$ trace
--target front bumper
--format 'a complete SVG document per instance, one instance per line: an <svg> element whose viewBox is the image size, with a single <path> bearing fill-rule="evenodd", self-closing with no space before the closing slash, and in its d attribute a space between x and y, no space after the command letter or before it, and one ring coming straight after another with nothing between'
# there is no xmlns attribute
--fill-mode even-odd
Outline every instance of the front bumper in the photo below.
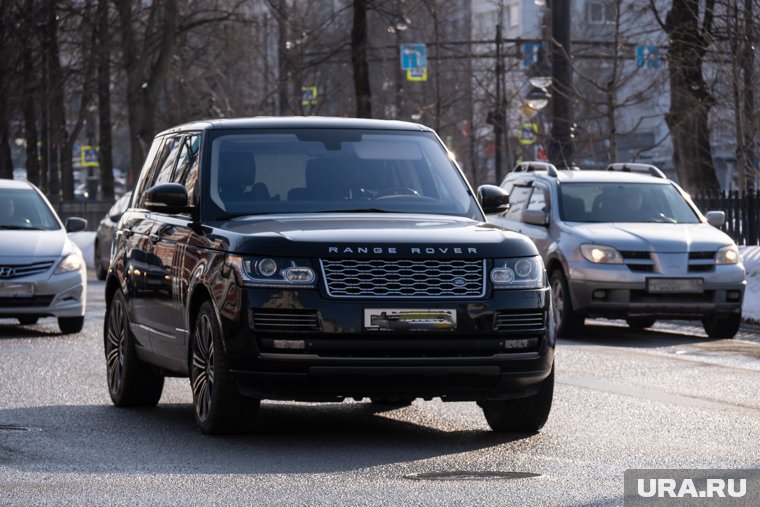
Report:
<svg viewBox="0 0 760 507"><path fill-rule="evenodd" d="M52 274L52 267L48 272L28 277L21 277L12 279L13 283L33 283L33 295L29 297L0 297L0 318L15 318L20 316L37 317L79 317L85 315L86 301L86 269L56 275ZM3 280L9 283L11 280Z"/></svg>
<svg viewBox="0 0 760 507"><path fill-rule="evenodd" d="M228 359L242 393L257 399L336 400L371 396L440 398L451 401L518 398L535 394L551 371L554 355L554 326L550 324L548 289L496 291L487 299L465 301L425 300L341 300L326 298L314 290L296 290L245 289L242 294L240 318L231 318L234 314L221 311ZM364 327L364 310L368 308L418 309L428 308L457 310L457 330L435 332L367 331ZM277 325L269 324L278 316Z"/></svg>
<svg viewBox="0 0 760 507"><path fill-rule="evenodd" d="M711 272L699 273L631 273L626 266L618 266L598 268L590 268L587 264L583 269L571 270L571 276L568 282L574 309L586 315L611 318L644 317L671 319L696 319L740 313L746 284L743 268L735 266L719 266ZM697 293L652 293L647 290L647 278L702 278L704 291Z"/></svg>

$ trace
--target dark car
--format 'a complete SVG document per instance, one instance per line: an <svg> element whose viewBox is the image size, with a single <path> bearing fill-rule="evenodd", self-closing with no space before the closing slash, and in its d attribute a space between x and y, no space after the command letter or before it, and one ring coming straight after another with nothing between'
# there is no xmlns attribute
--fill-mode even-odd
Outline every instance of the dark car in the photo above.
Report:
<svg viewBox="0 0 760 507"><path fill-rule="evenodd" d="M96 275L99 280L105 280L110 262L111 246L119 220L129 206L131 196L131 192L127 192L114 203L100 222L98 226L94 242L94 260Z"/></svg>
<svg viewBox="0 0 760 507"><path fill-rule="evenodd" d="M108 386L112 400L118 406L153 406L159 401L165 376L189 376L196 422L207 434L239 431L250 425L262 399L321 401L370 398L374 402L409 403L416 398L479 402L491 428L497 431L538 431L548 418L553 395L554 332L550 292L541 256L529 238L486 222L484 213L506 208L508 197L501 188L485 185L475 194L435 133L426 127L405 122L316 118L265 118L208 121L183 125L159 134L151 146L131 204L119 223L107 280L104 338Z"/></svg>

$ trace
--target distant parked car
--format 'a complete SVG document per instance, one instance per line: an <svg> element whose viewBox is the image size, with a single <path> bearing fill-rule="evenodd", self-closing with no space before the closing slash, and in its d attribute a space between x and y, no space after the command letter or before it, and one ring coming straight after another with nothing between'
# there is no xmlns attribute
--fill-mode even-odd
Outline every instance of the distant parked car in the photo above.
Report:
<svg viewBox="0 0 760 507"><path fill-rule="evenodd" d="M117 200L99 223L94 242L94 262L96 275L99 280L105 280L109 266L110 261L111 247L116 228L121 217L129 206L131 195L131 190Z"/></svg>
<svg viewBox="0 0 760 507"><path fill-rule="evenodd" d="M66 334L79 332L83 327L86 302L86 267L80 249L68 238L67 233L86 229L86 220L79 218L67 218L65 227L43 194L33 185L24 181L0 179L0 318L17 318L22 325L35 324L40 317L56 316L61 331Z"/></svg>
<svg viewBox="0 0 760 507"><path fill-rule="evenodd" d="M608 170L559 170L551 164L526 161L505 177L501 185L510 195L510 209L504 213L490 216L488 221L531 237L541 253L550 276L557 332L561 335L578 334L587 316L625 319L632 328L647 328L658 319L693 319L701 321L708 336L716 338L732 338L738 331L741 321L741 307L746 284L744 267L737 247L731 238L717 229L725 220L724 212L712 211L703 216L685 192L655 167L642 164L612 164Z"/></svg>

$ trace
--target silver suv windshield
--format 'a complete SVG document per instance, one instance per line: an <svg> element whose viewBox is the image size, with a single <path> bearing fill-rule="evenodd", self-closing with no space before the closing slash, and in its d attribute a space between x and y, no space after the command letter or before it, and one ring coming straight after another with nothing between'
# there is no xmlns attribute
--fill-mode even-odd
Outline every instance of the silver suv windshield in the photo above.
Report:
<svg viewBox="0 0 760 507"><path fill-rule="evenodd" d="M653 222L676 223L700 223L699 217L674 186L670 184L628 183L573 183L560 184L560 216L564 221L575 222Z"/></svg>
<svg viewBox="0 0 760 507"><path fill-rule="evenodd" d="M336 212L364 212L423 213L457 215L482 220L482 215L463 178L436 137L427 132L335 129L298 129L270 131L225 131L214 135L211 142L210 171L207 185L212 214L219 218L258 214Z"/></svg>

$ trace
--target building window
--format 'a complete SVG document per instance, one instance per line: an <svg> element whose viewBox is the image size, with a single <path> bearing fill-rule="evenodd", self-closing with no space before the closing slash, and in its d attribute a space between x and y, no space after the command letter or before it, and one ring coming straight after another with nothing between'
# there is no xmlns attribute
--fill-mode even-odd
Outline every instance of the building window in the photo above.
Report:
<svg viewBox="0 0 760 507"><path fill-rule="evenodd" d="M508 10L509 8L509 27L518 27L520 24L520 13L518 4L510 4Z"/></svg>
<svg viewBox="0 0 760 507"><path fill-rule="evenodd" d="M586 5L587 7L587 19L590 24L615 24L615 6L613 2L601 0L589 0Z"/></svg>

